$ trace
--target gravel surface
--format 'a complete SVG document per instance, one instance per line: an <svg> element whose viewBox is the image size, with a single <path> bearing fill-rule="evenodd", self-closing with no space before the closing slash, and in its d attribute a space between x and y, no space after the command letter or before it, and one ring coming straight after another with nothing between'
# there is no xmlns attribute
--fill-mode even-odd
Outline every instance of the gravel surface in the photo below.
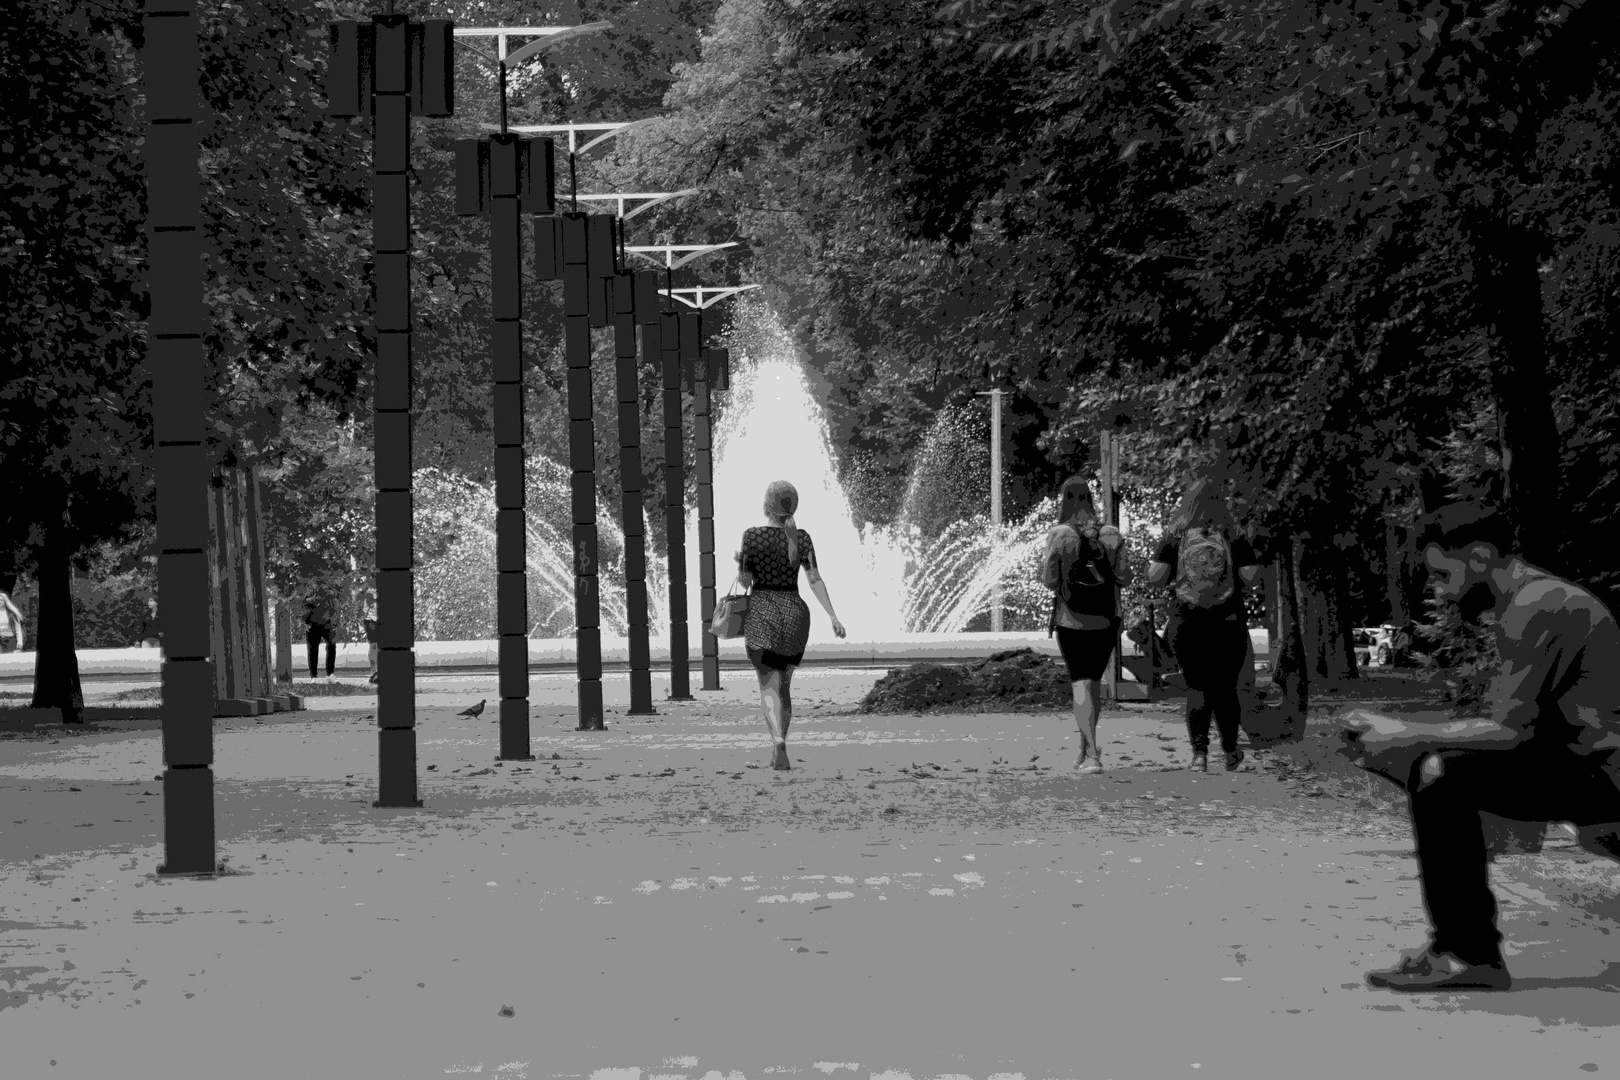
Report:
<svg viewBox="0 0 1620 1080"><path fill-rule="evenodd" d="M133 685L97 684L99 718L72 732L0 701L0 958L7 1077L432 1077L759 1078L769 1071L856 1077L1105 1077L1575 1076L1613 1068L1620 966L1612 961L1620 868L1553 841L1537 854L1504 855L1493 867L1516 989L1506 994L1396 996L1366 989L1361 974L1423 938L1424 923L1399 793L1335 758L1325 712L1302 743L1253 752L1238 772L1191 773L1178 702L1105 710L1103 775L1073 773L1078 747L1067 711L874 715L855 710L882 672L804 668L796 676L791 773L773 772L751 677L727 672L724 689L629 718L625 678L609 679L607 732L576 732L567 677L535 677L531 690L533 762L497 762L495 709L476 721L454 713L495 693L493 674L425 680L417 699L420 810L375 810L375 700L364 695L311 697L308 712L215 721L216 828L227 872L208 880L161 878L161 745L154 710L105 700ZM1377 700L1371 683L1344 699Z"/></svg>

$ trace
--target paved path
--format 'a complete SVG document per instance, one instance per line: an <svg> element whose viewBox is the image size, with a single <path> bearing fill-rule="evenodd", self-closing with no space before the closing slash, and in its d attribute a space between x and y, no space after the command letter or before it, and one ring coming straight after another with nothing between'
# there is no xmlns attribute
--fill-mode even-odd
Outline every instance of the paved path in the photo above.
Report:
<svg viewBox="0 0 1620 1080"><path fill-rule="evenodd" d="M1406 822L1331 794L1314 799L1266 769L1191 775L1177 711L1147 706L1105 715L1107 775L1074 776L1074 733L1060 716L858 716L846 712L878 673L805 668L795 678L794 772L774 774L746 680L727 675L727 690L628 719L626 679L609 680L609 731L575 733L567 678L535 678L534 763L497 765L494 707L476 722L452 714L495 689L493 674L428 680L418 701L422 811L374 810L374 698L312 698L310 713L217 722L219 851L239 873L207 881L159 879L161 746L155 729L70 735L55 729L0 741L0 976L10 987L0 1006L6 1077L440 1077L749 1078L782 1072L820 1077L1132 1077L1577 1076L1620 1071L1617 868L1564 849L1503 860L1496 868L1517 989L1509 994L1397 996L1365 989L1361 973L1423 935Z"/></svg>

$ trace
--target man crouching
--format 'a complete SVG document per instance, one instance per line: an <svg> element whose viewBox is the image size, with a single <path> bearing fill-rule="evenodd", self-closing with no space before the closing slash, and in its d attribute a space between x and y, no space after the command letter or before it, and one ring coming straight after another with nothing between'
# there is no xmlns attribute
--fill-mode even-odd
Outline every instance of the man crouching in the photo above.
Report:
<svg viewBox="0 0 1620 1080"><path fill-rule="evenodd" d="M1576 825L1585 849L1620 860L1620 630L1612 614L1592 593L1514 556L1504 519L1477 503L1456 503L1435 513L1426 532L1425 556L1440 599L1454 603L1468 622L1493 612L1501 665L1486 694L1490 717L1446 723L1409 722L1356 710L1344 717L1346 751L1362 767L1392 779L1408 791L1422 893L1432 930L1429 945L1406 952L1395 966L1367 974L1369 985L1396 990L1505 990L1511 985L1500 948L1481 811L1526 822L1568 821Z"/></svg>

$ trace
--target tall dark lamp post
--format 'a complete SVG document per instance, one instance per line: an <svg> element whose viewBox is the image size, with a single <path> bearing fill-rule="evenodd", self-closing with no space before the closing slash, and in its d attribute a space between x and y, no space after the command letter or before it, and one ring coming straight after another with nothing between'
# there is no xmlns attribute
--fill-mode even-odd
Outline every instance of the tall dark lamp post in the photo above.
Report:
<svg viewBox="0 0 1620 1080"><path fill-rule="evenodd" d="M620 276L617 223L610 215L591 216L578 212L577 155L644 122L534 125L511 129L518 134L567 133L572 210L552 218L536 219L536 276L542 280L563 279L564 345L567 384L575 586L576 659L579 731L595 731L604 729L595 461L591 353L591 328L613 325L616 306L628 310L634 299L630 284L616 291L612 282ZM580 132L606 132L581 146L577 143Z"/></svg>
<svg viewBox="0 0 1620 1080"><path fill-rule="evenodd" d="M147 0L143 21L145 36L143 63L148 127L144 152L148 197L147 235L150 306L147 361L152 372L162 641L162 705L164 857L159 874L212 874L216 869L212 742L214 686L209 627L209 584L207 571L209 466L204 445L203 340L210 321L203 304L199 130L202 106L194 0Z"/></svg>
<svg viewBox="0 0 1620 1080"><path fill-rule="evenodd" d="M646 332L646 355L659 361L663 385L666 552L669 597L671 700L691 700L690 688L685 525L685 463L682 397L682 368L678 317L673 308L673 271L704 255L737 246L736 241L716 244L626 246L624 251L663 265L667 288L657 289L655 273L638 275L638 281L654 294L637 303L642 318L655 319Z"/></svg>
<svg viewBox="0 0 1620 1080"><path fill-rule="evenodd" d="M473 55L497 68L500 105L500 128L488 137L456 141L456 211L463 217L487 213L490 223L491 337L496 488L497 610L500 760L530 760L525 460L524 445L521 252L524 215L545 216L555 213L555 154L552 139L527 139L507 130L507 73L512 67L583 34L608 27L605 22L573 27L458 28L455 34ZM468 38L493 38L497 46L494 57L470 45ZM540 38L509 52L510 38ZM541 230L549 236L553 223L548 220Z"/></svg>
<svg viewBox="0 0 1620 1080"><path fill-rule="evenodd" d="M627 635L630 669L631 715L653 715L650 670L650 636L646 574L646 548L640 427L640 374L635 329L639 322L648 341L644 354L656 362L660 349L656 329L661 311L656 272L644 272L638 277L625 271L613 279L616 380L622 502ZM668 201L698 193L698 188L669 192L577 195L575 200L615 204L622 254L624 233L630 219Z"/></svg>
<svg viewBox="0 0 1620 1080"><path fill-rule="evenodd" d="M414 696L414 610L411 429L411 347L409 173L411 113L444 118L453 114L452 22L438 19L415 22L394 12L390 1L387 12L366 22L342 21L331 24L332 55L328 82L329 114L353 118L367 111L373 118L374 326L376 335L374 480L376 493L377 604L379 643L378 674L379 797L374 807L417 807Z"/></svg>
<svg viewBox="0 0 1620 1080"><path fill-rule="evenodd" d="M694 398L695 457L699 518L700 572L700 623L703 640L703 690L717 691L722 689L719 678L718 641L709 628L716 601L716 578L713 521L713 464L711 408L711 391L729 389L729 352L721 349L703 349L702 311L723 299L760 287L754 284L734 287L670 289L668 295L698 310L680 315L681 359L687 370L689 388Z"/></svg>

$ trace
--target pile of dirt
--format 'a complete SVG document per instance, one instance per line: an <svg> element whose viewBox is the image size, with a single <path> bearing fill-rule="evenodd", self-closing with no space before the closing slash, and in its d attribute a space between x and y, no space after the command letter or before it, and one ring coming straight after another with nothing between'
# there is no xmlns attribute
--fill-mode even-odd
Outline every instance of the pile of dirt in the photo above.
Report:
<svg viewBox="0 0 1620 1080"><path fill-rule="evenodd" d="M985 659L968 663L921 663L892 671L877 681L855 710L862 713L1003 712L1072 708L1072 693L1067 671L1061 660L1025 648L997 653Z"/></svg>

